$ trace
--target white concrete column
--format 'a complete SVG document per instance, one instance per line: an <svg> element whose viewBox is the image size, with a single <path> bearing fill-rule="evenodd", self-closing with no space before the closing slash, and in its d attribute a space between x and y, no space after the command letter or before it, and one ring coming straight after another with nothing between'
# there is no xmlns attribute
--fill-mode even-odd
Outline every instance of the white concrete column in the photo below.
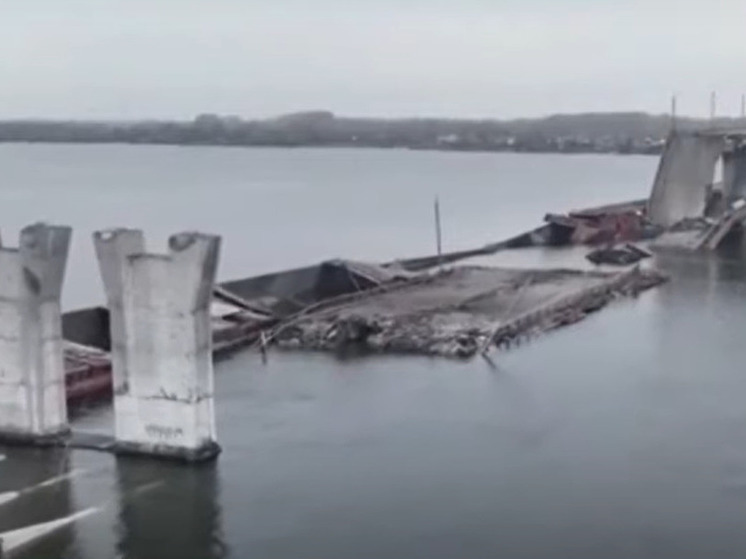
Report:
<svg viewBox="0 0 746 559"><path fill-rule="evenodd" d="M716 164L723 152L725 145L724 138L719 136L708 136L692 133L674 132L668 138L660 161L648 204L648 217L653 223L666 227L670 226L685 218L701 216L704 210L706 185L713 183Z"/></svg>
<svg viewBox="0 0 746 559"><path fill-rule="evenodd" d="M72 228L35 224L21 230L19 248L0 248L0 439L9 442L33 444L56 444L68 433L63 346L61 327L60 297L65 273Z"/></svg>
<svg viewBox="0 0 746 559"><path fill-rule="evenodd" d="M94 240L110 311L114 389L116 447L119 452L144 454L195 461L213 458L221 451L216 443L210 307L219 254L220 237L194 233L182 233L169 238L169 254L163 255L145 253L143 232L120 229L94 233Z"/></svg>

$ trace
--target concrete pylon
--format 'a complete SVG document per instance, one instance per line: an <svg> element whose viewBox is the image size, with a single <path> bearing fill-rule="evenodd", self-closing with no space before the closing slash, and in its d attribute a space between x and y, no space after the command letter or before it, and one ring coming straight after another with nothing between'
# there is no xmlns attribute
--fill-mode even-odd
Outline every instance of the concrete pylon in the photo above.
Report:
<svg viewBox="0 0 746 559"><path fill-rule="evenodd" d="M685 218L693 218L701 216L705 209L707 186L713 183L716 164L725 147L725 140L723 135L704 135L696 133L672 132L667 139L659 164L648 204L648 217L655 224L665 227L669 227Z"/></svg>
<svg viewBox="0 0 746 559"><path fill-rule="evenodd" d="M60 297L64 278L72 231L70 227L52 226L39 223L21 230L19 248L0 247L0 440L22 444L52 445L61 441L69 432L67 416L63 348L61 326Z"/></svg>
<svg viewBox="0 0 746 559"><path fill-rule="evenodd" d="M114 393L116 449L121 453L143 454L191 461L202 461L216 457L221 450L216 441L210 307L219 254L220 237L196 233L182 233L170 237L168 255L147 254L142 231L119 229L94 233L94 241L110 312Z"/></svg>

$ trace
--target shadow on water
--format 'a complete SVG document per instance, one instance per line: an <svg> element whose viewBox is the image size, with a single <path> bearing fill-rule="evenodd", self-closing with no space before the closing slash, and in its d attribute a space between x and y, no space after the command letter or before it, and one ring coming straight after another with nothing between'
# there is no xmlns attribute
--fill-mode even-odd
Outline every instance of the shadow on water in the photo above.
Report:
<svg viewBox="0 0 746 559"><path fill-rule="evenodd" d="M192 467L137 458L122 458L117 461L116 472L119 500L119 518L117 551L122 559L221 559L228 556L228 550L223 541L219 483L215 464Z"/></svg>

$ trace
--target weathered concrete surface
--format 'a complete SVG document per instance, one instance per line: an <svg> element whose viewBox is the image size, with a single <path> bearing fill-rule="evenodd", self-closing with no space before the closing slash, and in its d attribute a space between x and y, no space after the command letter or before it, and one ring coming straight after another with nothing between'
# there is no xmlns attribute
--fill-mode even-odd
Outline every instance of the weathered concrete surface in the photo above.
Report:
<svg viewBox="0 0 746 559"><path fill-rule="evenodd" d="M165 255L145 253L142 231L114 230L95 234L94 239L111 315L112 362L114 378L115 431L118 452L144 454L194 461L214 458L220 451L216 441L210 307L219 254L220 237L193 233L178 234L169 238L169 253Z"/></svg>
<svg viewBox="0 0 746 559"><path fill-rule="evenodd" d="M658 237L650 246L653 250L670 251L691 252L696 251L701 248L701 241L706 232L706 229L691 229L689 230L684 230L668 231Z"/></svg>
<svg viewBox="0 0 746 559"><path fill-rule="evenodd" d="M617 295L644 289L662 281L663 277L654 272L634 270L620 274L587 273L568 270L521 270L467 267L461 267L433 278L387 292L364 296L336 307L328 308L278 329L276 339L280 347L330 350L356 347L379 352L406 353L460 357L471 357L493 334L495 344L502 344L535 330L546 330L581 319L588 311L600 308Z"/></svg>
<svg viewBox="0 0 746 559"><path fill-rule="evenodd" d="M724 198L727 203L739 198L746 198L746 146L738 146L723 153L723 190Z"/></svg>
<svg viewBox="0 0 746 559"><path fill-rule="evenodd" d="M21 231L19 249L0 247L0 438L6 442L41 444L54 444L68 433L60 307L60 298L65 272L71 235L71 228L37 224L25 228Z"/></svg>
<svg viewBox="0 0 746 559"><path fill-rule="evenodd" d="M725 147L725 138L721 136L709 136L692 133L672 133L669 137L659 164L648 207L648 217L652 223L665 227L669 227L686 218L698 217L704 214L706 198L706 187L713 182L715 166Z"/></svg>
<svg viewBox="0 0 746 559"><path fill-rule="evenodd" d="M746 206L736 205L729 206L717 219L703 218L685 219L668 229L649 245L652 249L657 250L692 252L700 250L714 251L721 245L733 239L742 232L741 226L746 220Z"/></svg>
<svg viewBox="0 0 746 559"><path fill-rule="evenodd" d="M724 240L728 236L741 224L746 220L746 205L735 208L728 208L717 222L713 224L707 232L703 236L699 242L699 248L704 248L710 250L716 250Z"/></svg>

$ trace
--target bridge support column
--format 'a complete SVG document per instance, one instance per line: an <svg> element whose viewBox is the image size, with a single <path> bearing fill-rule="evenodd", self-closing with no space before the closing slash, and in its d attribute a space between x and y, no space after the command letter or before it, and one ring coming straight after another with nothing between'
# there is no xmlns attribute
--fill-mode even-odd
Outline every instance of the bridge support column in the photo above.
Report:
<svg viewBox="0 0 746 559"><path fill-rule="evenodd" d="M42 445L58 444L68 433L63 346L61 327L60 298L70 244L71 228L35 224L22 229L18 249L0 247L0 440L11 443Z"/></svg>
<svg viewBox="0 0 746 559"><path fill-rule="evenodd" d="M214 459L221 450L216 441L210 305L219 255L220 237L193 233L176 234L169 239L169 254L159 255L146 253L142 231L120 229L94 233L94 240L110 312L114 393L116 450L121 453L144 454L193 462Z"/></svg>

